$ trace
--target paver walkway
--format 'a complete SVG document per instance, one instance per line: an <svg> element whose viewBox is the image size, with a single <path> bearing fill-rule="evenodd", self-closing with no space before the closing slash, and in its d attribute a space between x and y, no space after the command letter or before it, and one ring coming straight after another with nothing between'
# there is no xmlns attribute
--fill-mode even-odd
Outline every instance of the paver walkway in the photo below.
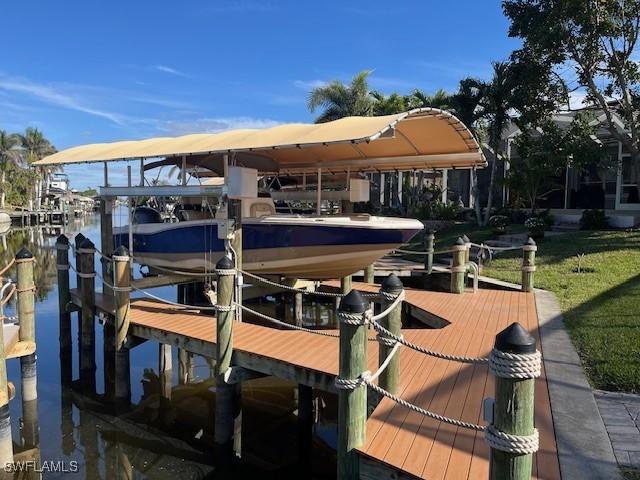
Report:
<svg viewBox="0 0 640 480"><path fill-rule="evenodd" d="M622 468L637 470L640 474L640 395L613 392L595 391L594 395L612 445L617 462Z"/></svg>

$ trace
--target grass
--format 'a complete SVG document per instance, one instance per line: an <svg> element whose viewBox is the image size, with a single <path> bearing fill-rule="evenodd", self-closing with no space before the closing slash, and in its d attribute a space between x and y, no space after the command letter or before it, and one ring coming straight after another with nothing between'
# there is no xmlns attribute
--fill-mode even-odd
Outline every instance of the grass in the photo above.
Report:
<svg viewBox="0 0 640 480"><path fill-rule="evenodd" d="M579 231L546 238L539 245L537 256L538 269L535 275L535 286L554 292L559 300L568 330L581 358L589 379L595 388L615 391L640 392L640 231ZM520 252L514 253L508 252L495 259L484 271L484 275L515 283L520 283ZM450 232L442 232L438 248L453 243L451 239L456 238L462 230L475 242L486 240L490 232L465 225L456 225ZM581 274L577 271L579 260L578 255L582 255Z"/></svg>

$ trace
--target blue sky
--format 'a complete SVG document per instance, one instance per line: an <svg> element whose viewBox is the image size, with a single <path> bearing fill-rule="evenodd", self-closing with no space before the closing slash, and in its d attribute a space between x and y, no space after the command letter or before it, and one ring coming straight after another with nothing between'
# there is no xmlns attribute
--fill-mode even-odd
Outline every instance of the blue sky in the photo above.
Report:
<svg viewBox="0 0 640 480"><path fill-rule="evenodd" d="M68 1L9 2L3 6L3 25L0 40L5 47L0 70L0 129L19 132L28 126L39 127L58 149L85 143L251 127L265 127L284 122L312 122L314 117L306 108L306 97L310 89L331 79L349 80L358 70L373 69L369 84L375 90L408 92L417 87L431 93L439 88L454 90L460 78L470 75L487 78L490 74L492 60L504 60L518 43L507 37L508 21L503 17L499 0L334 2L233 0L223 1ZM102 180L101 166L68 168L74 187L97 186Z"/></svg>

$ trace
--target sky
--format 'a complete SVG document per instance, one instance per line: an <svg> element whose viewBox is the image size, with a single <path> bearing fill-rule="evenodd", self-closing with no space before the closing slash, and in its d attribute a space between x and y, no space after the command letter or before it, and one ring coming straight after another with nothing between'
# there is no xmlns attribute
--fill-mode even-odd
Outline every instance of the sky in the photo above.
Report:
<svg viewBox="0 0 640 480"><path fill-rule="evenodd" d="M346 82L360 70L371 69L370 88L384 92L408 93L416 88L432 93L439 88L453 91L463 76L491 77L491 61L506 59L519 42L507 37L508 20L503 16L499 0L344 1L194 0L174 1L68 0L57 2L43 0L32 2L7 2L4 6L0 43L5 47L0 65L0 129L16 133L30 126L40 128L58 149L89 143L217 131L235 128L262 128L288 122L312 122L315 116L307 110L306 99L310 89L335 78ZM99 164L67 167L73 187L81 190L102 184L102 168Z"/></svg>

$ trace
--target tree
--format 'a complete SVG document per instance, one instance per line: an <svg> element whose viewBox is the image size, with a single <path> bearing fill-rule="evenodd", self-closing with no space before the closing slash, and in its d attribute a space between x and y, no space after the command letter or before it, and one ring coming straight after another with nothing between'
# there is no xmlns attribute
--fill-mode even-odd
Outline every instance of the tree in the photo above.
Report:
<svg viewBox="0 0 640 480"><path fill-rule="evenodd" d="M6 190L7 184L6 179L6 175L10 166L15 165L19 162L19 152L16 150L19 143L19 138L13 134L8 134L5 130L0 130L0 200L0 208L5 208Z"/></svg>
<svg viewBox="0 0 640 480"><path fill-rule="evenodd" d="M491 167L487 204L482 225L486 225L491 215L491 210L493 206L493 201L497 164L499 160L503 158L502 145L502 135L511 122L510 113L514 87L513 77L511 75L510 64L506 62L493 62L493 75L491 81L481 85L479 89L481 97L480 103L482 116L486 121L487 143L494 157Z"/></svg>
<svg viewBox="0 0 640 480"><path fill-rule="evenodd" d="M555 82L558 78L567 79L565 91L582 90L586 93L586 102L595 106L602 112L604 124L612 136L622 143L626 150L630 153L636 177L632 180L638 185L637 173L640 169L640 72L635 58L637 41L640 33L640 0L535 0L503 0L504 13L511 21L509 35L523 39L523 47L513 53L513 57L529 58L537 65L547 66L546 81ZM544 89L546 82L538 82L538 87ZM539 92L538 97L544 97L544 92Z"/></svg>
<svg viewBox="0 0 640 480"><path fill-rule="evenodd" d="M478 123L482 116L480 105L482 100L484 86L483 82L474 78L468 77L461 80L459 84L458 91L451 96L449 101L452 110L456 117L464 123L480 144ZM474 167L470 173L472 181L472 194L474 201L474 205L477 222L480 226L482 222L480 199L476 169Z"/></svg>
<svg viewBox="0 0 640 480"><path fill-rule="evenodd" d="M28 127L23 135L18 135L20 140L21 145L25 162L29 165L42 158L56 152L55 148L45 137L41 131L36 128ZM43 181L48 185L49 174L55 170L50 168L36 171L36 188L35 194L37 206L39 209L42 193L41 185Z"/></svg>
<svg viewBox="0 0 640 480"><path fill-rule="evenodd" d="M450 108L451 97L449 95L445 90L439 89L432 95L427 94L419 89L415 89L411 94L406 97L405 102L407 105L408 109L431 107L446 110Z"/></svg>
<svg viewBox="0 0 640 480"><path fill-rule="evenodd" d="M578 115L567 128L562 128L550 118L541 120L539 128L522 131L516 138L515 143L520 161L517 166L508 171L505 180L514 195L520 197L525 205L535 214L538 200L547 192L541 190L546 187L555 188L563 188L559 185L549 185L550 178L559 175L570 163L574 168L581 169L600 162L604 153L602 145L593 140L594 128L589 122L593 119L588 115Z"/></svg>
<svg viewBox="0 0 640 480"><path fill-rule="evenodd" d="M395 92L386 97L382 92L374 91L370 93L373 100L373 107L372 111L374 116L389 115L404 112L409 109L405 97Z"/></svg>
<svg viewBox="0 0 640 480"><path fill-rule="evenodd" d="M372 71L366 70L354 76L350 84L346 85L342 82L338 80L334 80L326 85L315 88L310 92L307 103L309 109L313 114L317 109L322 109L322 113L315 119L315 123L322 123L349 116L370 116L373 111L373 101L370 95L367 78Z"/></svg>

